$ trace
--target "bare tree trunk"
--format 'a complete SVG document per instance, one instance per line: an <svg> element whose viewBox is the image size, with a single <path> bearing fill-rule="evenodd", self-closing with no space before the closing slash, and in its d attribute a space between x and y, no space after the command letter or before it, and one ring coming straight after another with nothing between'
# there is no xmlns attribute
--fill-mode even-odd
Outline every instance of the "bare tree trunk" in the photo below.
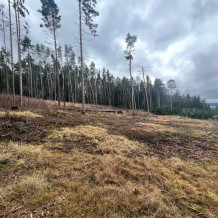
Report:
<svg viewBox="0 0 218 218"><path fill-rule="evenodd" d="M96 106L98 104L97 93L97 80L96 76L97 78L96 73L95 71L95 78L94 82L95 94L95 100Z"/></svg>
<svg viewBox="0 0 218 218"><path fill-rule="evenodd" d="M69 101L70 103L72 98L72 103L74 103L74 98L72 88L72 80L70 71L69 64L68 65L68 89L69 97Z"/></svg>
<svg viewBox="0 0 218 218"><path fill-rule="evenodd" d="M144 82L145 89L146 99L148 112L149 114L150 110L148 98L147 90L146 86L147 88L146 84L145 77L144 67L142 67L143 78Z"/></svg>
<svg viewBox="0 0 218 218"><path fill-rule="evenodd" d="M160 90L157 90L157 100L158 108L160 108Z"/></svg>
<svg viewBox="0 0 218 218"><path fill-rule="evenodd" d="M133 114L135 114L135 110L134 97L134 89L133 84L132 69L132 62L130 58L129 65L129 71L130 75L131 89L131 102L132 110Z"/></svg>
<svg viewBox="0 0 218 218"><path fill-rule="evenodd" d="M53 22L53 34L54 38L55 50L55 63L56 61L55 65L57 81L58 87L58 106L60 106L60 85L59 76L58 65L58 61L57 48L56 35L56 31L54 27L54 20Z"/></svg>
<svg viewBox="0 0 218 218"><path fill-rule="evenodd" d="M35 98L38 98L38 84L37 79L38 81L37 74L35 77Z"/></svg>
<svg viewBox="0 0 218 218"><path fill-rule="evenodd" d="M90 93L90 102L91 104L95 104L95 97L94 90L93 90L91 82L89 78L88 79L88 86L86 87L90 87L90 92L87 93ZM92 100L91 101L91 99L92 99Z"/></svg>
<svg viewBox="0 0 218 218"><path fill-rule="evenodd" d="M150 109L152 110L153 107L152 102L152 89L151 85L149 85L149 89L150 103Z"/></svg>
<svg viewBox="0 0 218 218"><path fill-rule="evenodd" d="M171 90L170 97L170 102L171 112L171 114L173 110L172 101L173 101L172 98L172 92Z"/></svg>
<svg viewBox="0 0 218 218"><path fill-rule="evenodd" d="M140 104L139 95L139 91L140 91L138 86L138 97L137 95L138 101L138 107L140 110Z"/></svg>
<svg viewBox="0 0 218 218"><path fill-rule="evenodd" d="M52 68L50 66L50 75L49 73L51 87L50 89L51 91L51 100L54 100L54 87L53 74Z"/></svg>
<svg viewBox="0 0 218 218"><path fill-rule="evenodd" d="M28 51L28 59L29 63L30 77L30 88L31 92L29 93L31 93L31 97L33 97L33 75L32 71L31 58L29 50Z"/></svg>
<svg viewBox="0 0 218 218"><path fill-rule="evenodd" d="M109 84L107 88L108 94L109 106L113 105L112 104L111 99L111 95L110 86Z"/></svg>
<svg viewBox="0 0 218 218"><path fill-rule="evenodd" d="M64 108L65 106L65 83L64 72L62 68L62 79L63 83L62 88L62 100L64 103Z"/></svg>
<svg viewBox="0 0 218 218"><path fill-rule="evenodd" d="M68 102L71 102L71 93L72 83L70 83L70 77L71 77L69 69L69 63L68 66L68 81L67 79L68 87Z"/></svg>
<svg viewBox="0 0 218 218"><path fill-rule="evenodd" d="M82 15L81 0L79 0L79 25L80 41L80 50L81 66L82 82L82 113L85 114L85 92L84 79L83 58L83 49L82 34Z"/></svg>
<svg viewBox="0 0 218 218"><path fill-rule="evenodd" d="M6 40L5 25L5 15L3 9L2 12L2 25L3 37L4 45L5 53L4 60L5 68L4 66L5 71L6 81L6 94L9 94L9 82L8 69L7 65L8 67L7 56L6 58L7 54Z"/></svg>
<svg viewBox="0 0 218 218"><path fill-rule="evenodd" d="M134 94L134 105L135 111L137 109L136 104L136 99Z"/></svg>
<svg viewBox="0 0 218 218"><path fill-rule="evenodd" d="M54 77L53 79L54 75L53 77L53 71L51 66L49 64L49 68L50 74L49 73L50 82L51 88L50 86L51 96L51 100L54 100Z"/></svg>
<svg viewBox="0 0 218 218"><path fill-rule="evenodd" d="M40 66L40 77L41 89L42 93L41 94L41 98L44 99L44 90L43 83L42 72L42 68L40 64L39 68Z"/></svg>
<svg viewBox="0 0 218 218"><path fill-rule="evenodd" d="M76 104L77 100L77 80L76 71L74 74L74 87L75 85L74 90L74 96L75 94L74 101Z"/></svg>
<svg viewBox="0 0 218 218"><path fill-rule="evenodd" d="M18 7L18 5L19 1L17 0L17 5L15 9L16 24L17 34L17 38L18 54L19 67L20 83L20 107L24 106L23 105L23 92L22 75L22 67L21 56L20 39L20 13L17 7Z"/></svg>
<svg viewBox="0 0 218 218"><path fill-rule="evenodd" d="M57 99L57 79L56 66L54 66L54 73L53 78L54 82L53 80L54 95L54 101L58 100Z"/></svg>
<svg viewBox="0 0 218 218"><path fill-rule="evenodd" d="M47 80L48 85L49 99L51 99L51 84L50 86L51 82L49 78L49 72L50 71L46 70Z"/></svg>
<svg viewBox="0 0 218 218"><path fill-rule="evenodd" d="M10 40L11 56L11 64L12 78L12 82L13 98L13 105L15 105L15 88L14 75L14 71L13 56L13 45L12 30L11 14L11 4L10 0L8 0L9 16L9 22L10 36Z"/></svg>

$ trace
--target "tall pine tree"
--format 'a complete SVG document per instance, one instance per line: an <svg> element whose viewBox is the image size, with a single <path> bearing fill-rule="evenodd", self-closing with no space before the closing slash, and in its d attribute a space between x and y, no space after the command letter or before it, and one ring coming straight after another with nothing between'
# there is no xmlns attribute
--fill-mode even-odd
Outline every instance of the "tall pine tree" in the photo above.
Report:
<svg viewBox="0 0 218 218"><path fill-rule="evenodd" d="M97 2L96 0L78 0L79 4L79 26L80 44L80 54L81 64L82 82L82 113L85 113L85 93L84 74L84 68L83 45L83 35L82 20L83 16L85 20L85 25L88 27L91 32L92 35L96 36L96 30L98 25L93 23L93 18L99 16L99 11L98 13L95 9Z"/></svg>
<svg viewBox="0 0 218 218"><path fill-rule="evenodd" d="M56 81L58 89L58 106L60 106L60 88L59 69L58 63L57 44L57 31L61 26L61 17L59 14L59 9L57 5L54 0L41 0L42 6L41 5L41 10L38 10L39 14L40 12L42 16L42 20L44 24L44 25L49 31L52 34L54 42L55 57L55 63ZM43 23L39 26L43 27Z"/></svg>

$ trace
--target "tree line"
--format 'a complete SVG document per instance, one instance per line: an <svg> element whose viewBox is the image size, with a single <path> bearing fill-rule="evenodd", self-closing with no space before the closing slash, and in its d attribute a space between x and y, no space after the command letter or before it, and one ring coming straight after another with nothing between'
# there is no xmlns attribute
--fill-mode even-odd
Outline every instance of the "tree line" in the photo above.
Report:
<svg viewBox="0 0 218 218"><path fill-rule="evenodd" d="M92 20L100 14L95 10L97 2L96 0L78 0L78 4L79 14L78 19L80 53L78 57L70 44L62 46L57 43L57 32L61 27L61 18L58 7L54 0L41 0L41 9L37 10L41 14L42 22L40 27L47 31L50 41L49 45L45 43L38 43L34 45L29 37L29 29L28 25L25 21L25 17L30 13L25 6L25 0L8 0L8 5L0 5L0 9L1 21L0 25L3 42L0 52L0 93L12 94L14 99L15 95L20 95L20 105L22 108L22 99L23 95L33 98L37 98L48 99L58 101L58 106L62 102L82 103L82 110L85 114L85 103L94 104L99 104L132 109L134 114L135 109L141 109L159 114L181 114L185 111L193 111L199 110L210 111L209 106L199 96L181 95L178 91L175 80L169 80L165 85L161 79L156 79L152 82L148 74L146 74L144 67L139 67L143 76L134 78L132 72L132 68L133 56L135 51L134 47L138 36L128 33L126 39L126 49L124 52L124 58L128 61L129 71L129 78L125 77L121 78L115 77L107 68L97 69L93 61L89 65L85 63L83 53L84 28L88 28L93 36L97 36L97 24ZM16 56L14 53L15 49L17 52Z"/></svg>

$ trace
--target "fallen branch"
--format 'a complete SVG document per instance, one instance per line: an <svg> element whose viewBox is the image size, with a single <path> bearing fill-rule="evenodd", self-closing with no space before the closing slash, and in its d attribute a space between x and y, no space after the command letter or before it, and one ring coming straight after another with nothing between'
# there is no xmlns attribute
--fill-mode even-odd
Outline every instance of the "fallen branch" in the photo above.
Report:
<svg viewBox="0 0 218 218"><path fill-rule="evenodd" d="M215 130L208 134L209 135L211 135L217 131L218 131L218 129Z"/></svg>
<svg viewBox="0 0 218 218"><path fill-rule="evenodd" d="M11 135L10 131L9 133L6 134L1 136L0 137L5 137L9 135Z"/></svg>
<svg viewBox="0 0 218 218"><path fill-rule="evenodd" d="M22 206L21 206L17 208L13 208L9 211L3 212L5 213L0 214L0 217L2 217L10 214L15 212L20 209L24 207Z"/></svg>
<svg viewBox="0 0 218 218"><path fill-rule="evenodd" d="M203 214L199 211L191 207L180 202L174 202L178 205L179 204L183 206L184 207L185 207L190 210L198 214L198 215L202 215Z"/></svg>
<svg viewBox="0 0 218 218"><path fill-rule="evenodd" d="M175 198L174 193L173 195L170 191L162 190L163 192L176 199L172 199L172 200L177 206L181 206L185 207L190 210L198 214L198 215L202 215L203 214L199 211L195 209L190 206L186 205L181 202L179 202L179 200Z"/></svg>

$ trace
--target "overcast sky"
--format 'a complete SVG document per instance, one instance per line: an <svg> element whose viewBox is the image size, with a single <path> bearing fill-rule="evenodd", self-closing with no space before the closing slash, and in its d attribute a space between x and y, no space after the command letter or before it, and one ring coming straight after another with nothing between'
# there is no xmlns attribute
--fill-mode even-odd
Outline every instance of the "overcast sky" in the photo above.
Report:
<svg viewBox="0 0 218 218"><path fill-rule="evenodd" d="M199 95L211 102L218 101L218 0L113 0L98 0L98 9L101 15L95 20L99 24L98 31L99 37L95 38L91 41L86 41L85 54L87 62L93 59L98 69L105 67L109 69L115 76L128 76L128 66L123 53L125 49L125 38L128 32L138 36L138 41L136 45L136 51L133 64L134 77L142 75L138 71L139 66L145 65L147 74L153 78L159 78L166 82L170 79L175 79L179 89L183 93L187 93ZM77 0L55 0L59 7L62 18L62 27L59 31L58 40L60 45L68 44L72 44L76 53L78 54L78 25L78 15ZM34 43L45 41L43 31L39 27L41 16L37 11L41 6L40 0L26 0L26 5L30 12L30 16L27 18L31 28L31 37ZM89 35L86 35L86 39L90 39Z"/></svg>

